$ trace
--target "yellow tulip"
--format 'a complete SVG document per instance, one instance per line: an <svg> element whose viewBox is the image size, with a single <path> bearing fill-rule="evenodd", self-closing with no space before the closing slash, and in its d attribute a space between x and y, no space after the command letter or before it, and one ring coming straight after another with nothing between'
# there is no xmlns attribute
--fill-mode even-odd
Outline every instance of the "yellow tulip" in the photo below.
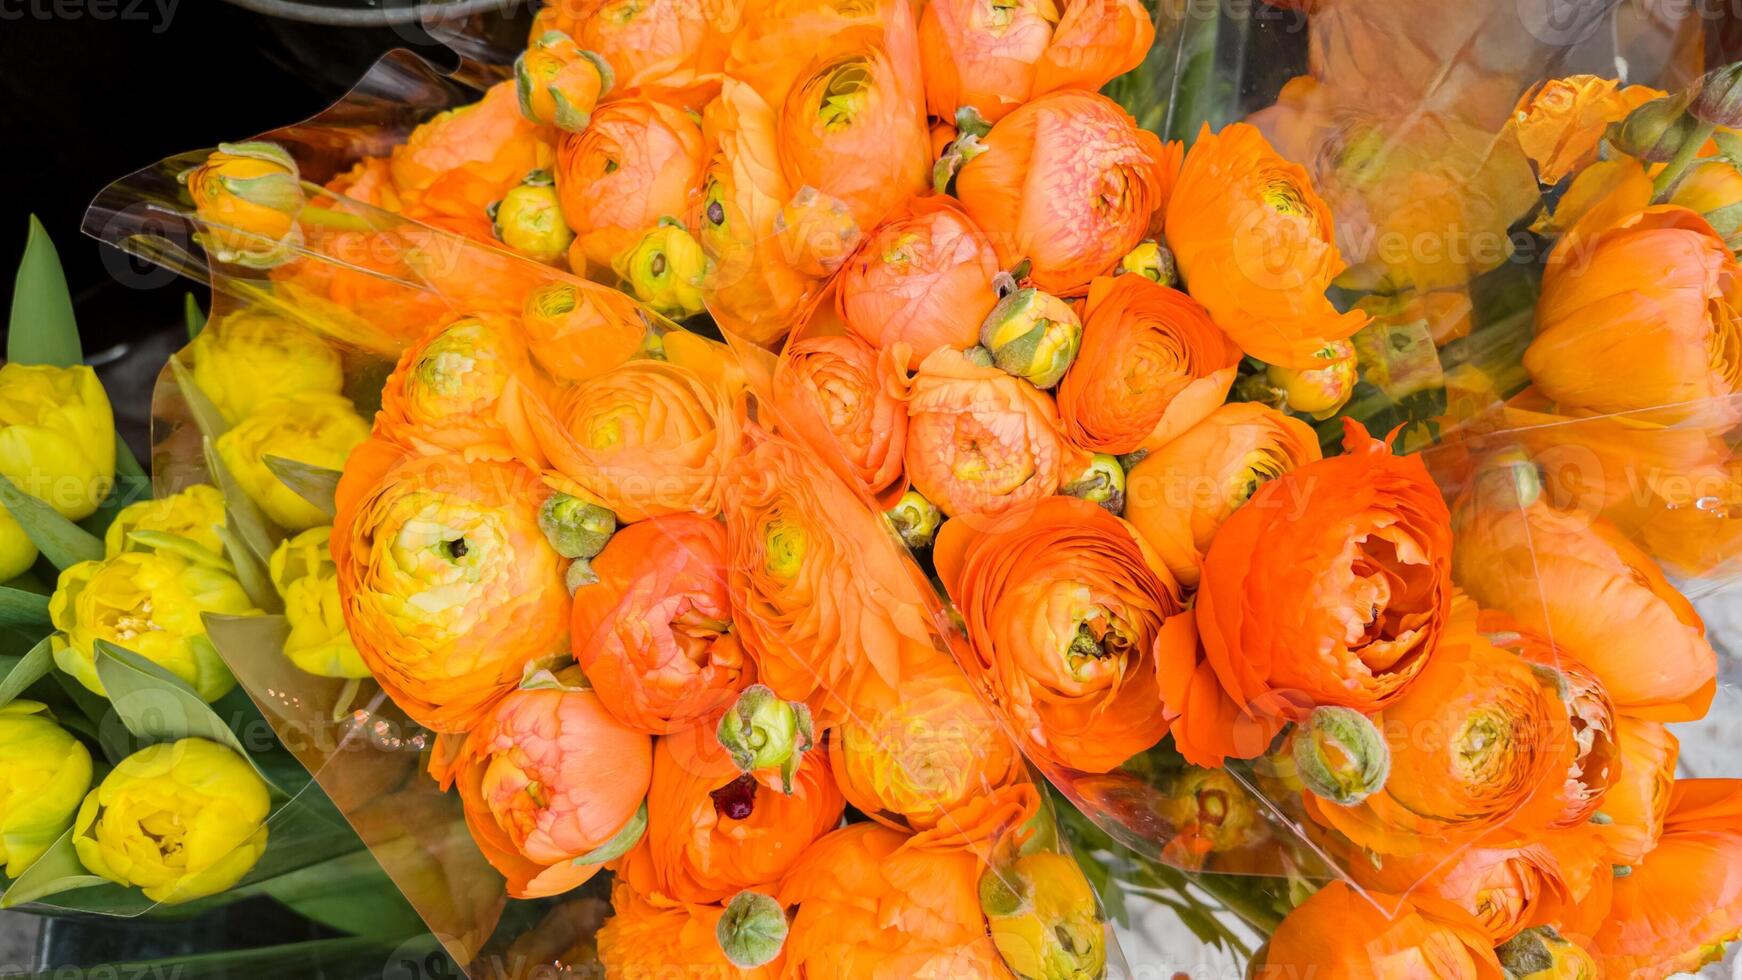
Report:
<svg viewBox="0 0 1742 980"><path fill-rule="evenodd" d="M71 823L92 778L92 758L87 748L53 721L39 702L16 700L0 708L0 863L8 877L15 878L40 857Z"/></svg>
<svg viewBox="0 0 1742 980"><path fill-rule="evenodd" d="M50 618L59 632L54 641L55 664L95 693L107 695L95 669L95 641L105 640L154 662L189 684L205 700L214 701L230 690L236 683L205 634L201 613L246 614L254 608L227 563L192 544L184 548L123 553L103 560L78 563L63 571L49 606Z"/></svg>
<svg viewBox="0 0 1742 980"><path fill-rule="evenodd" d="M108 398L92 369L83 365L64 367L10 363L0 366L0 473L24 491L48 503L61 515L76 521L92 514L106 495L114 479L115 437L113 416Z"/></svg>
<svg viewBox="0 0 1742 980"><path fill-rule="evenodd" d="M215 487L207 484L195 484L180 492L164 497L139 501L128 505L119 512L105 533L105 553L111 558L123 552L152 550L151 546L129 538L135 532L152 532L172 535L192 541L207 551L220 555L224 553L223 543L217 531L226 521L223 496Z"/></svg>
<svg viewBox="0 0 1742 980"><path fill-rule="evenodd" d="M196 384L231 425L239 422L268 400L306 392L339 394L343 381L340 353L318 335L296 323L259 309L234 313L208 325L193 342L193 376Z"/></svg>
<svg viewBox="0 0 1742 980"><path fill-rule="evenodd" d="M193 738L150 746L121 761L82 802L74 826L73 845L86 870L124 886L141 887L147 897L165 904L176 904L215 894L233 886L252 868L266 848L269 795L265 783L239 754L214 742Z"/></svg>
<svg viewBox="0 0 1742 980"><path fill-rule="evenodd" d="M300 670L322 677L363 678L371 676L351 639L344 620L338 592L336 570L329 551L330 526L309 529L281 543L272 556L269 565L270 578L283 601L290 630L283 652Z"/></svg>
<svg viewBox="0 0 1742 980"><path fill-rule="evenodd" d="M24 573L33 565L38 555L38 549L9 511L0 507L0 582L6 582Z"/></svg>
<svg viewBox="0 0 1742 980"><path fill-rule="evenodd" d="M219 437L215 447L223 463L246 493L274 523L289 531L300 531L326 523L328 516L281 481L265 464L264 457L269 455L333 470L341 470L351 450L369 436L369 427L346 397L334 394L307 392L263 403L243 421Z"/></svg>

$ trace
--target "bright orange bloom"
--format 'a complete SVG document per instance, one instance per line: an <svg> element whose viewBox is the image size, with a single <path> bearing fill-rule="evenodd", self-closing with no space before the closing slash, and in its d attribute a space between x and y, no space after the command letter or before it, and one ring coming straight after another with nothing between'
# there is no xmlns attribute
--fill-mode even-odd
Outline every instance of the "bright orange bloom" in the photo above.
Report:
<svg viewBox="0 0 1742 980"><path fill-rule="evenodd" d="M598 581L581 586L574 594L572 645L579 664L614 715L636 730L657 734L683 729L718 715L754 677L754 670L736 637L730 633L731 615L726 591L724 526L719 521L678 513L635 523L617 532L591 564Z"/></svg>
<svg viewBox="0 0 1742 980"><path fill-rule="evenodd" d="M1135 0L1108 2L1029 0L1004 7L982 0L941 0L926 5L919 25L928 110L936 118L953 120L959 107L974 107L986 121L995 123L1020 104L1061 88L1094 91L1140 64L1156 36L1149 12Z"/></svg>
<svg viewBox="0 0 1742 980"><path fill-rule="evenodd" d="M652 740L618 723L591 689L516 689L498 701L484 721L450 751L439 750L430 768L444 790L457 785L470 833L492 865L507 878L510 897L542 897L566 892L592 877L604 864L575 861L609 844L633 821L646 795L651 778Z"/></svg>
<svg viewBox="0 0 1742 980"><path fill-rule="evenodd" d="M585 382L626 362L643 349L647 339L648 327L628 298L613 290L562 280L550 280L527 294L521 320L533 359L558 381Z"/></svg>
<svg viewBox="0 0 1742 980"><path fill-rule="evenodd" d="M479 102L440 113L413 131L390 155L390 172L405 215L484 242L494 242L487 209L523 180L530 171L550 166L550 148L540 139L538 127L521 116L514 82L506 81L491 87Z"/></svg>
<svg viewBox="0 0 1742 980"><path fill-rule="evenodd" d="M1188 153L1167 204L1166 239L1190 294L1207 308L1212 318L1246 353L1267 362L1295 368L1313 368L1315 353L1329 342L1349 338L1368 322L1365 313L1337 313L1324 291L1346 266L1335 244L1331 212L1315 192L1304 169L1279 157L1256 128L1237 122L1212 135L1206 127Z"/></svg>
<svg viewBox="0 0 1742 980"><path fill-rule="evenodd" d="M1419 895L1410 900L1374 893L1364 896L1342 881L1333 881L1295 909L1274 932L1262 961L1251 974L1257 980L1274 980L1310 976L1324 980L1500 980L1504 976L1489 939L1463 911L1443 901Z"/></svg>
<svg viewBox="0 0 1742 980"><path fill-rule="evenodd" d="M1189 589L1198 585L1203 558L1218 527L1265 482L1322 457L1316 435L1306 423L1257 402L1236 402L1218 407L1187 431L1152 452L1127 473L1125 516L1181 584Z"/></svg>
<svg viewBox="0 0 1742 980"><path fill-rule="evenodd" d="M1193 676L1212 671L1235 710L1274 733L1285 720L1298 720L1317 705L1340 705L1369 713L1396 700L1420 674L1439 643L1451 606L1450 555L1452 544L1449 513L1419 457L1397 456L1351 419L1345 423L1345 455L1307 463L1260 486L1215 532L1204 563L1196 606L1205 659L1161 662L1169 710L1186 716L1175 737L1187 759L1201 765L1219 764L1225 755L1261 752L1265 745L1240 744L1220 720L1230 713L1204 696L1208 687Z"/></svg>
<svg viewBox="0 0 1742 980"><path fill-rule="evenodd" d="M579 490L575 495L597 500L626 523L666 514L690 512L710 516L720 510L719 477L728 460L737 452L742 425L742 402L683 365L643 358L629 362L595 379L560 389L548 411L533 412L534 432L556 471Z"/></svg>
<svg viewBox="0 0 1742 980"><path fill-rule="evenodd" d="M1524 94L1513 111L1512 127L1526 155L1536 166L1540 182L1549 185L1557 184L1565 177L1597 160L1599 144L1610 124L1622 121L1634 108L1667 93L1641 85L1622 85L1618 80L1589 75L1576 75L1542 81Z"/></svg>
<svg viewBox="0 0 1742 980"><path fill-rule="evenodd" d="M1538 834L1559 820L1565 809L1560 792L1580 749L1571 730L1571 712L1553 678L1479 632L1476 606L1460 595L1442 632L1437 649L1401 697L1383 708L1376 721L1390 748L1391 771L1383 789L1352 808L1328 804L1308 795L1307 807L1319 822L1334 827L1362 847L1385 854L1412 855L1470 842L1505 827L1487 840L1494 847Z"/></svg>
<svg viewBox="0 0 1742 980"><path fill-rule="evenodd" d="M761 681L786 700L812 701L814 710L825 706L818 698L849 693L866 674L874 673L889 683L898 676L901 650L908 643L930 644L930 630L915 582L883 519L865 506L850 489L803 449L778 437L768 437L727 466L723 497L728 547L727 578L735 631L757 662Z"/></svg>
<svg viewBox="0 0 1742 980"><path fill-rule="evenodd" d="M773 377L774 405L782 430L806 444L846 480L891 504L904 492L903 455L906 445L907 405L892 392L895 369L891 362L858 338L849 335L813 337L788 344Z"/></svg>
<svg viewBox="0 0 1742 980"><path fill-rule="evenodd" d="M619 879L612 885L611 915L597 931L596 944L599 963L603 966L605 980L646 980L653 977L704 977L710 980L776 980L783 975L784 955L754 970L737 967L725 958L717 937L717 926L725 910L721 906L688 904L649 900Z"/></svg>
<svg viewBox="0 0 1742 980"><path fill-rule="evenodd" d="M836 830L813 845L785 879L777 899L784 905L798 905L785 946L787 976L815 980L1008 980L1011 976L990 939L978 895L982 861L970 851L926 849L912 846L907 836L874 823L858 823Z"/></svg>
<svg viewBox="0 0 1742 980"><path fill-rule="evenodd" d="M848 802L869 816L896 829L922 833L922 843L945 842L991 849L1006 832L1031 818L1040 801L1028 778L1022 755L951 659L939 651L926 649L905 663L901 679L893 687L867 683L856 693L850 714L832 731L828 751L835 778Z"/></svg>
<svg viewBox="0 0 1742 980"><path fill-rule="evenodd" d="M881 350L903 342L911 349L906 367L910 369L939 346L964 350L977 344L979 327L998 301L991 281L999 270L998 259L988 239L950 196L915 197L877 228L845 266L839 281L838 303L840 315L854 333Z"/></svg>
<svg viewBox="0 0 1742 980"><path fill-rule="evenodd" d="M1028 257L1034 283L1045 291L1062 294L1080 290L1142 240L1164 195L1161 141L1153 134L1137 128L1130 116L1110 100L1095 93L1071 90L1051 93L1020 106L1002 119L983 140L987 150L964 165L956 179L956 194L972 220L989 235L1002 267L1008 269Z"/></svg>
<svg viewBox="0 0 1742 980"><path fill-rule="evenodd" d="M1458 584L1485 607L1500 610L1549 638L1595 673L1620 711L1667 722L1703 717L1715 692L1716 654L1705 638L1703 621L1686 598L1667 581L1652 560L1606 521L1580 512L1559 510L1540 498L1521 506L1510 485L1491 493L1489 480L1480 476L1461 494L1456 509L1457 545L1453 568Z"/></svg>
<svg viewBox="0 0 1742 980"><path fill-rule="evenodd" d="M1087 772L1107 772L1157 742L1169 728L1157 686L1156 660L1191 659L1197 643L1191 617L1185 609L1180 588L1129 526L1094 503L1071 497L1050 497L1027 512L993 522L983 530L960 518L945 523L933 551L939 576L966 623L974 657L963 665L973 679L990 689L1033 754L1051 763Z"/></svg>
<svg viewBox="0 0 1742 980"><path fill-rule="evenodd" d="M645 90L692 91L719 76L729 38L741 17L743 4L735 0L556 0L554 26L570 34L582 48L598 53L611 66L617 91Z"/></svg>
<svg viewBox="0 0 1742 980"><path fill-rule="evenodd" d="M1206 417L1225 400L1241 358L1240 350L1212 323L1204 309L1185 294L1136 274L1094 279L1081 312L1083 334L1080 352L1057 389L1057 400L1065 435L1079 448L1118 455L1159 448Z"/></svg>
<svg viewBox="0 0 1742 980"><path fill-rule="evenodd" d="M375 420L375 433L428 454L455 452L471 458L519 459L535 465L542 462L525 413L525 400L542 398L547 385L528 360L526 341L517 323L507 318L466 316L448 322L407 348L381 391L381 409Z"/></svg>
<svg viewBox="0 0 1742 980"><path fill-rule="evenodd" d="M1558 243L1545 266L1534 337L1522 360L1537 389L1564 408L1610 413L1673 406L1676 418L1709 419L1724 429L1742 415L1742 400L1708 401L1742 393L1742 277L1727 244L1698 214L1680 207L1651 207L1604 227L1601 213L1589 215Z"/></svg>
<svg viewBox="0 0 1742 980"><path fill-rule="evenodd" d="M565 561L547 542L536 517L546 491L536 473L517 463L467 460L458 455L415 457L402 448L372 438L352 452L338 486L331 547L345 620L357 649L379 684L411 718L438 731L469 731L491 702L518 683L527 664L568 650L569 598L564 583Z"/></svg>
<svg viewBox="0 0 1742 980"><path fill-rule="evenodd" d="M620 861L619 876L639 893L653 900L704 904L725 902L744 889L770 891L816 839L836 827L845 806L822 755L807 755L798 766L791 795L782 793L779 774L743 775L716 737L713 725L702 725L660 738L655 744L646 836Z"/></svg>
<svg viewBox="0 0 1742 980"><path fill-rule="evenodd" d="M905 460L907 476L915 488L947 514L958 517L993 516L1032 504L1054 493L1078 455L1064 442L1053 400L1031 384L993 367L979 367L958 351L939 348L923 360L906 385L909 426Z"/></svg>
<svg viewBox="0 0 1742 980"><path fill-rule="evenodd" d="M1692 972L1723 957L1723 945L1742 936L1742 781L1731 779L1690 779L1676 782L1660 844L1630 874L1616 881L1612 911L1596 939L1596 949L1606 977L1616 980L1649 980L1681 972Z"/></svg>
<svg viewBox="0 0 1742 980"><path fill-rule="evenodd" d="M1640 862L1658 845L1674 786L1679 758L1679 740L1663 723L1624 716L1617 720L1619 778L1606 795L1600 809L1608 821L1598 831L1607 846L1612 863L1631 866Z"/></svg>
<svg viewBox="0 0 1742 980"><path fill-rule="evenodd" d="M682 218L688 213L691 195L699 185L705 161L701 127L679 108L644 98L630 97L600 106L583 132L564 135L558 149L555 176L563 213L591 267L606 269L664 217Z"/></svg>

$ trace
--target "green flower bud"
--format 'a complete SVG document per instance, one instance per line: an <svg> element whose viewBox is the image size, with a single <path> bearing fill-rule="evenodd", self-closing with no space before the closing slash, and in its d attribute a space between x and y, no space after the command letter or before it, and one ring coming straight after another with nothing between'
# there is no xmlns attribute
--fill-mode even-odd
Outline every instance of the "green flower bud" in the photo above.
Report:
<svg viewBox="0 0 1742 980"><path fill-rule="evenodd" d="M553 263L565 255L574 237L563 216L556 191L547 173L535 170L529 174L526 181L510 190L490 211L495 236L515 252L539 262Z"/></svg>
<svg viewBox="0 0 1742 980"><path fill-rule="evenodd" d="M768 686L757 684L746 689L721 719L716 732L717 740L727 751L741 772L748 773L778 767L782 777L783 790L790 795L792 789L792 781L804 753L814 747L814 733L810 709L801 702L782 701Z"/></svg>
<svg viewBox="0 0 1742 980"><path fill-rule="evenodd" d="M644 234L637 244L613 260L613 268L634 295L659 313L679 319L701 312L704 307L702 288L707 269L707 260L699 244L682 225L674 221L662 220L658 225Z"/></svg>
<svg viewBox="0 0 1742 980"><path fill-rule="evenodd" d="M1122 514L1125 501L1126 473L1117 457L1107 454L1098 453L1093 455L1087 468L1060 487L1060 493L1090 501L1099 505L1115 515Z"/></svg>
<svg viewBox="0 0 1742 980"><path fill-rule="evenodd" d="M1699 122L1687 111L1691 100L1687 93L1677 93L1646 102L1635 109L1620 123L1611 128L1610 141L1623 153L1650 162L1667 162L1676 156L1678 151L1699 126Z"/></svg>
<svg viewBox="0 0 1742 980"><path fill-rule="evenodd" d="M1293 754L1301 781L1313 794L1342 806L1354 806L1383 787L1389 774L1390 762L1389 748L1375 724L1359 712L1345 707L1317 707L1294 735Z"/></svg>
<svg viewBox="0 0 1742 980"><path fill-rule="evenodd" d="M1034 288L1017 289L1000 300L982 324L979 335L980 343L991 354L994 364L1000 369L1029 381L1039 388L1048 389L1057 384L1076 357L1081 343L1082 327L1078 316L1063 300Z"/></svg>
<svg viewBox="0 0 1742 980"><path fill-rule="evenodd" d="M888 518L905 544L912 549L924 548L931 544L943 519L942 512L930 501L916 491L910 490L886 513Z"/></svg>
<svg viewBox="0 0 1742 980"><path fill-rule="evenodd" d="M1140 243L1121 258L1116 268L1116 274L1137 274L1163 285L1172 286L1177 282L1177 272L1174 258L1170 250L1156 241L1145 241Z"/></svg>
<svg viewBox="0 0 1742 980"><path fill-rule="evenodd" d="M1732 129L1742 127L1742 62L1735 62L1712 70L1703 77L1688 108L1689 113L1701 122Z"/></svg>
<svg viewBox="0 0 1742 980"><path fill-rule="evenodd" d="M772 962L780 953L787 935L788 925L784 910L774 899L754 891L742 891L730 900L716 927L716 938L728 960L741 969L754 969Z"/></svg>
<svg viewBox="0 0 1742 980"><path fill-rule="evenodd" d="M565 576L565 583L571 596L581 588L588 585L596 584L599 580L588 559L584 558L576 558L570 563Z"/></svg>
<svg viewBox="0 0 1742 980"><path fill-rule="evenodd" d="M1598 976L1598 969L1589 952L1567 940L1551 927L1545 926L1524 930L1495 949L1508 980L1561 980L1565 978L1593 978Z"/></svg>
<svg viewBox="0 0 1742 980"><path fill-rule="evenodd" d="M955 178L965 164L988 150L977 133L963 131L947 146L934 165L932 173L932 183L934 191L939 194L947 194Z"/></svg>
<svg viewBox="0 0 1742 980"><path fill-rule="evenodd" d="M1477 470L1477 498L1485 504L1496 508L1511 509L1529 507L1540 498L1542 489L1540 470L1522 449L1508 449L1496 453L1482 461Z"/></svg>
<svg viewBox="0 0 1742 980"><path fill-rule="evenodd" d="M537 518L539 526L554 549L564 557L574 559L589 559L599 554L617 528L616 518L613 512L603 506L563 493L553 493L540 507Z"/></svg>

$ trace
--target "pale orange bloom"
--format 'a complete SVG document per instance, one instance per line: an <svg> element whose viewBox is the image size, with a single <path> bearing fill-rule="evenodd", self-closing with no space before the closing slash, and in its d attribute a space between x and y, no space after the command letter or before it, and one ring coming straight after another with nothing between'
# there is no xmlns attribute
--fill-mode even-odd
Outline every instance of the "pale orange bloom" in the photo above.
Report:
<svg viewBox="0 0 1742 980"><path fill-rule="evenodd" d="M632 97L610 102L597 110L584 132L564 134L557 153L555 177L564 217L577 237L577 246L591 266L606 269L664 217L681 219L689 212L691 196L700 184L705 161L701 127L679 108L646 98Z"/></svg>
<svg viewBox="0 0 1742 980"><path fill-rule="evenodd" d="M1541 81L1522 96L1513 111L1511 125L1525 153L1536 166L1541 183L1552 185L1597 160L1599 144L1609 126L1624 119L1633 109L1667 93L1641 85L1623 85L1620 81L1591 75L1575 75Z"/></svg>
<svg viewBox="0 0 1742 980"><path fill-rule="evenodd" d="M1489 939L1466 913L1450 903L1424 895L1404 899L1377 893L1361 895L1343 881L1333 881L1291 912L1275 932L1252 975L1257 980L1278 980L1306 976L1330 980L1502 980L1503 974Z"/></svg>
<svg viewBox="0 0 1742 980"><path fill-rule="evenodd" d="M585 382L628 361L647 344L648 326L636 308L623 294L590 284L551 279L527 294L521 320L532 358L557 381Z"/></svg>
<svg viewBox="0 0 1742 980"><path fill-rule="evenodd" d="M421 203L436 213L489 225L485 209L533 170L549 164L549 147L540 140L538 127L521 116L513 80L493 85L478 102L440 113L415 129L391 154L389 164L394 190L407 207Z"/></svg>
<svg viewBox="0 0 1742 980"><path fill-rule="evenodd" d="M903 461L907 430L907 405L893 393L895 369L891 361L857 338L849 335L813 337L788 344L773 375L774 405L781 429L810 447L846 480L891 505L904 492Z"/></svg>
<svg viewBox="0 0 1742 980"><path fill-rule="evenodd" d="M558 0L546 10L553 10L553 26L570 34L581 47L599 54L610 65L614 78L613 91L657 90L679 96L705 90L705 84L718 78L731 34L738 27L744 6L741 0Z"/></svg>

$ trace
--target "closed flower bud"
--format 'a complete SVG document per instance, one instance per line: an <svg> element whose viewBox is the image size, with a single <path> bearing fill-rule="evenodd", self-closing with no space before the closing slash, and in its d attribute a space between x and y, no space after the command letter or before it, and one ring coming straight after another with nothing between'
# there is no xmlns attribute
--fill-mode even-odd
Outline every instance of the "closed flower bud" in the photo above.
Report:
<svg viewBox="0 0 1742 980"><path fill-rule="evenodd" d="M662 221L659 225L645 233L636 244L613 261L613 268L637 298L658 312L679 319L699 313L703 309L702 286L708 264L699 244L680 223Z"/></svg>
<svg viewBox="0 0 1742 980"><path fill-rule="evenodd" d="M1686 94L1674 94L1646 102L1627 115L1612 133L1611 141L1623 153L1649 162L1662 163L1670 160L1698 126L1698 121L1688 112L1689 98Z"/></svg>
<svg viewBox="0 0 1742 980"><path fill-rule="evenodd" d="M1177 281L1177 271L1172 253L1163 245L1151 239L1140 243L1121 258L1115 270L1116 274L1138 274L1162 285L1173 286Z"/></svg>
<svg viewBox="0 0 1742 980"><path fill-rule="evenodd" d="M722 718L716 730L717 738L741 771L747 773L779 768L784 792L792 793L793 779L804 753L814 746L814 736L810 710L804 703L783 701L767 686L758 684L745 689L734 705Z"/></svg>
<svg viewBox="0 0 1742 980"><path fill-rule="evenodd" d="M302 232L296 220L306 202L297 166L287 152L275 144L260 141L221 145L203 164L182 174L200 220L207 225L203 239L219 261L264 269L282 263L302 244Z"/></svg>
<svg viewBox="0 0 1742 980"><path fill-rule="evenodd" d="M53 721L39 702L16 700L0 707L0 867L13 880L37 860L71 823L92 778L92 758L87 748Z"/></svg>
<svg viewBox="0 0 1742 980"><path fill-rule="evenodd" d="M1495 950L1507 977L1513 980L1591 980L1602 975L1590 953L1585 949L1561 936L1552 926L1543 926L1524 930Z"/></svg>
<svg viewBox="0 0 1742 980"><path fill-rule="evenodd" d="M1385 785L1390 769L1390 749L1371 720L1353 709L1331 706L1316 708L1295 734L1292 752L1299 776L1306 788L1318 796L1343 806L1355 805Z"/></svg>
<svg viewBox="0 0 1742 980"><path fill-rule="evenodd" d="M561 493L554 493L540 506L537 522L553 548L564 557L589 559L598 555L617 528L616 516L608 509L580 498Z"/></svg>
<svg viewBox="0 0 1742 980"><path fill-rule="evenodd" d="M980 895L994 944L1013 974L1035 980L1076 980L1103 976L1106 966L1105 926L1100 917L1095 896L1079 866L1071 857L1048 851L1040 851L1020 858L1006 866L989 868L981 878Z"/></svg>
<svg viewBox="0 0 1742 980"><path fill-rule="evenodd" d="M282 542L269 561L269 576L284 605L289 632L284 644L284 653L300 670L318 676L342 678L364 678L370 675L347 631L338 594L336 568L329 553L330 526L312 528Z"/></svg>
<svg viewBox="0 0 1742 980"><path fill-rule="evenodd" d="M1000 300L981 326L980 341L1000 370L1029 381L1042 390L1050 388L1060 381L1079 351L1083 327L1076 313L1062 299L1031 287L1017 290Z"/></svg>
<svg viewBox="0 0 1742 980"><path fill-rule="evenodd" d="M267 845L270 801L265 782L239 754L216 743L197 738L154 744L122 760L84 800L74 825L73 843L81 864L92 873L127 887L140 887L147 897L164 904L178 904L221 892L235 885L256 864Z"/></svg>
<svg viewBox="0 0 1742 980"><path fill-rule="evenodd" d="M1735 62L1708 72L1701 80L1688 110L1693 117L1705 123L1731 129L1742 127L1742 62Z"/></svg>
<svg viewBox="0 0 1742 980"><path fill-rule="evenodd" d="M930 545L943 519L942 512L932 502L916 491L908 490L886 514L903 542L910 548L919 549Z"/></svg>
<svg viewBox="0 0 1742 980"><path fill-rule="evenodd" d="M350 451L369 436L369 427L343 395L309 392L262 404L254 413L218 438L215 447L225 467L269 519L285 530L300 531L326 523L329 516L285 484L268 467L263 457L271 456L332 470L342 470Z"/></svg>
<svg viewBox="0 0 1742 980"><path fill-rule="evenodd" d="M38 549L15 518L7 511L0 509L0 582L6 582L22 574L32 566L38 556Z"/></svg>
<svg viewBox="0 0 1742 980"><path fill-rule="evenodd" d="M114 478L115 436L112 410L104 389L91 368L83 365L68 367L8 363L0 367L0 474L26 493L43 500L63 516L75 521L91 515L107 494Z"/></svg>
<svg viewBox="0 0 1742 980"><path fill-rule="evenodd" d="M54 658L58 667L97 694L107 695L95 669L95 643L100 639L141 655L188 683L204 700L215 701L234 687L234 679L207 638L201 617L203 613L241 615L254 609L227 562L191 543L183 548L128 552L102 560L77 563L62 572L48 609L56 630Z"/></svg>
<svg viewBox="0 0 1742 980"><path fill-rule="evenodd" d="M567 253L575 237L564 218L555 186L547 172L535 170L519 185L510 189L492 210L493 231L496 237L514 251L536 261L552 264Z"/></svg>
<svg viewBox="0 0 1742 980"><path fill-rule="evenodd" d="M1093 455L1086 469L1074 478L1066 481L1060 488L1061 493L1090 501L1099 505L1116 515L1122 514L1125 500L1126 474L1117 457L1102 452Z"/></svg>
<svg viewBox="0 0 1742 980"><path fill-rule="evenodd" d="M716 926L716 937L727 959L742 970L752 970L770 963L778 957L783 947L789 926L784 911L774 899L754 891L743 891L731 899Z"/></svg>
<svg viewBox="0 0 1742 980"><path fill-rule="evenodd" d="M1314 355L1323 365L1304 369L1296 369L1273 364L1268 367L1267 376L1270 384L1284 393L1285 399L1284 407L1292 411L1310 414L1316 419L1328 419L1348 403L1358 379L1358 361L1353 344L1347 340L1338 340L1325 345Z"/></svg>
<svg viewBox="0 0 1742 980"><path fill-rule="evenodd" d="M105 533L105 555L111 558L123 552L153 550L159 535L168 535L189 541L214 554L222 554L225 546L217 531L227 524L222 493L210 484L194 484L185 490L168 496L135 502L120 510Z"/></svg>
<svg viewBox="0 0 1742 980"><path fill-rule="evenodd" d="M342 361L337 351L319 336L296 323L263 310L245 310L206 325L192 344L194 382L231 425L237 424L261 404L272 399L307 392L338 394L343 386Z"/></svg>
<svg viewBox="0 0 1742 980"><path fill-rule="evenodd" d="M614 78L611 68L601 55L583 49L568 35L559 30L551 30L536 36L515 63L516 89L522 114L530 121L572 132L584 130L600 97L612 87Z"/></svg>

